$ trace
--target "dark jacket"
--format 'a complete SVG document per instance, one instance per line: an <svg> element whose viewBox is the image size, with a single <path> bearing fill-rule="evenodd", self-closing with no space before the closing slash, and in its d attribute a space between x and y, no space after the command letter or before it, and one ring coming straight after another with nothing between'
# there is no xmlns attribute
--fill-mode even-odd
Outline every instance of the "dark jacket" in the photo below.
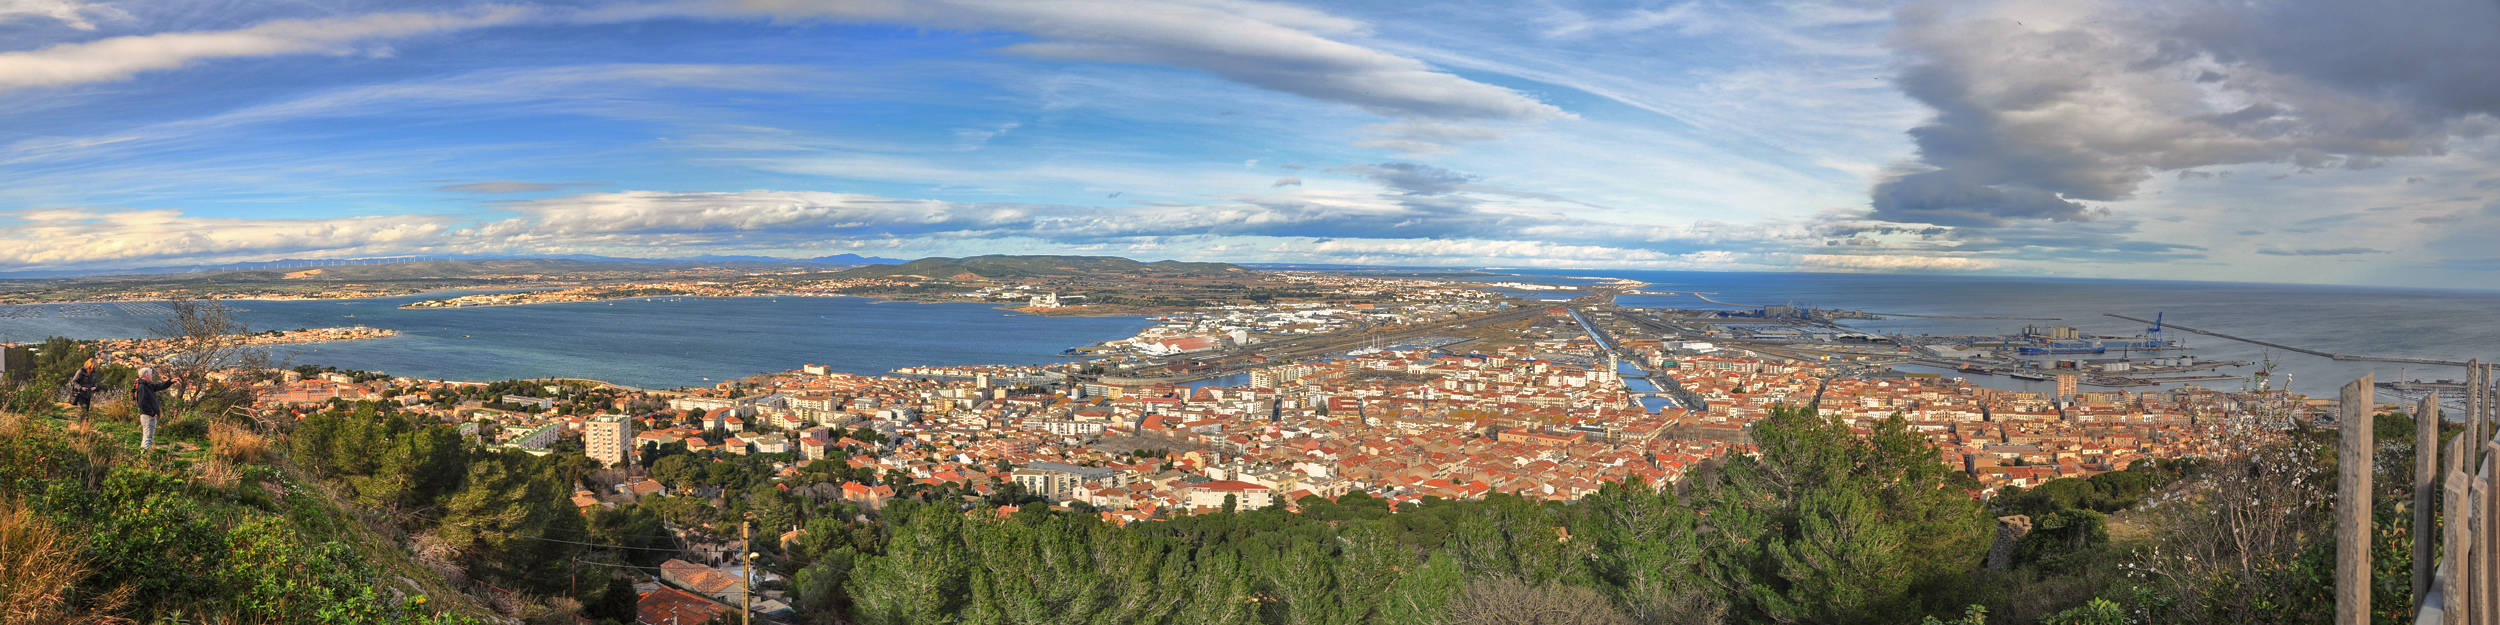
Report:
<svg viewBox="0 0 2500 625"><path fill-rule="evenodd" d="M133 381L133 388L134 400L140 413L147 416L161 416L161 405L156 394L172 386L174 382L168 381L155 382L139 381Z"/></svg>
<svg viewBox="0 0 2500 625"><path fill-rule="evenodd" d="M99 377L98 371L82 368L74 374L70 384L75 403L84 404L89 403L94 392L98 391Z"/></svg>

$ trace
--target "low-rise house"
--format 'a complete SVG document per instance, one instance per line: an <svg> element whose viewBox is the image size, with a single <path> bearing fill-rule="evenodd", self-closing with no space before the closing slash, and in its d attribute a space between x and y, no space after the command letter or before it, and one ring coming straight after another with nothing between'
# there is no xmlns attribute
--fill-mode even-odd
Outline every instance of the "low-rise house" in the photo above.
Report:
<svg viewBox="0 0 2500 625"><path fill-rule="evenodd" d="M725 606L717 604L700 596L664 586L641 595L638 602L636 620L639 625L691 625L705 623L718 616L732 612Z"/></svg>
<svg viewBox="0 0 2500 625"><path fill-rule="evenodd" d="M728 604L736 604L744 599L746 592L745 582L737 576L716 569L672 558L661 565L661 579L696 594Z"/></svg>

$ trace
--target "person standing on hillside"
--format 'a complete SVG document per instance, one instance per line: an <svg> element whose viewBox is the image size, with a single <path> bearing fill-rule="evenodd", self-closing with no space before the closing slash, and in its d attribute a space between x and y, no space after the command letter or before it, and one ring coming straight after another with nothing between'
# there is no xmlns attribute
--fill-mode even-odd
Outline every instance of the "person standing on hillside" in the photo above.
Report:
<svg viewBox="0 0 2500 625"><path fill-rule="evenodd" d="M141 368L138 373L138 378L133 384L133 400L141 414L142 428L141 450L146 451L152 447L153 437L162 408L156 393L177 385L176 381L157 381L154 368Z"/></svg>
<svg viewBox="0 0 2500 625"><path fill-rule="evenodd" d="M98 360L91 357L84 362L81 368L73 375L70 386L72 404L80 411L80 429L89 429L93 399L101 380L101 375L98 369Z"/></svg>

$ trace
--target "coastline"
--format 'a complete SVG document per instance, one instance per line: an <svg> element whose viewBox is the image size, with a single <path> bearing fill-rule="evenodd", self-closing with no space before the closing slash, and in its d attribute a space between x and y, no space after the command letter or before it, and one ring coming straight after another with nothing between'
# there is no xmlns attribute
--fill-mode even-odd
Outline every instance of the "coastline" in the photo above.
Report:
<svg viewBox="0 0 2500 625"><path fill-rule="evenodd" d="M1003 304L994 301L974 300L915 300L871 295L788 293L746 295L659 295L555 301L540 301L482 304L458 306L417 306L413 303L394 307L401 310L452 310L631 301L637 299L678 298L734 299L779 298L783 297L806 298L854 298L870 300L869 304L971 304L990 305L991 309L1042 317L1114 317L1147 316L1179 312L1187 309L1172 309L1160 311L1117 311L1054 313L1036 312L1028 307ZM341 301L385 298L324 298L320 299L292 301ZM1086 310L1086 306L1070 306L1051 310Z"/></svg>
<svg viewBox="0 0 2500 625"><path fill-rule="evenodd" d="M384 295L364 295L353 297L222 297L188 298L197 301L236 302L309 302L332 301L373 300L425 295L435 293L464 292L527 292L547 289L478 289L448 288L410 292L404 294ZM0 303L0 307L21 306L145 303L169 302L184 298L153 297L149 298L61 301L48 301L17 303Z"/></svg>

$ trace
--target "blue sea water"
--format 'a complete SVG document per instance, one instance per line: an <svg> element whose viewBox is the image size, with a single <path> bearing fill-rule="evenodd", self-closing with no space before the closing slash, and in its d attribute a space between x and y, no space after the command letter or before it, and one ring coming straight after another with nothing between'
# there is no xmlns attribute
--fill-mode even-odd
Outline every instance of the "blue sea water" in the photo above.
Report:
<svg viewBox="0 0 2500 625"><path fill-rule="evenodd" d="M791 370L811 362L843 372L872 375L909 365L1032 364L1060 362L1056 355L1064 349L1130 336L1152 323L1140 317L1045 317L1009 313L977 303L920 304L841 297L723 298L658 298L523 306L401 310L399 305L440 295L332 301L233 301L252 330L362 325L400 331L399 337L367 341L281 346L278 353L298 364L318 364L424 378L486 381L538 377L583 377L648 388L702 385L759 373ZM108 317L0 318L0 333L13 342L55 335L86 339L142 337L163 317L131 316L117 309Z"/></svg>
<svg viewBox="0 0 2500 625"><path fill-rule="evenodd" d="M1535 272L1541 281L1568 284L1592 283L1560 276L1623 278L1652 283L1645 291L1676 291L1679 296L1623 296L1624 306L1729 309L1691 296L1692 291L1711 292L1710 299L1739 304L1790 304L1906 314L2059 318L2053 321L1915 319L1896 317L1878 321L1846 321L1843 325L1888 333L1951 335L2017 333L2026 324L2073 326L2102 336L2136 336L2150 325L2104 316L2113 313L2151 319L2162 313L2164 322L2337 354L2453 360L2500 360L2500 291L2384 288L2238 283L1916 275L1569 270ZM2459 367L2331 360L2172 329L2164 337L2181 340L2201 359L2261 361L2270 354L2276 365L2274 385L2325 397L2360 375L2374 374L2380 382L2404 378L2430 380L2461 377ZM2053 383L2036 383L1995 376L1983 379L1992 387L2034 390L2053 388ZM2209 389L2240 390L2238 381L2202 382ZM2250 375L2257 366L2218 371L2224 375Z"/></svg>
<svg viewBox="0 0 2500 625"><path fill-rule="evenodd" d="M485 380L547 376L587 377L644 387L694 385L819 362L850 373L877 374L904 365L1047 363L1062 349L1130 336L1152 323L1140 317L1054 318L1007 314L983 304L880 303L860 298L672 298L491 308L399 310L400 305L434 295L343 301L238 301L255 330L362 325L399 330L398 339L286 347L295 361L430 378ZM1653 291L1712 292L1712 299L1743 304L1796 304L1894 313L2062 318L2058 321L1899 319L1847 322L1852 326L1889 333L1984 334L2018 331L2024 324L2071 325L2096 334L2133 337L2146 325L2103 316L2106 311L2148 318L2159 312L2170 322L2333 353L2456 360L2500 358L2500 292L2226 283L1906 275L1571 270L1540 273L1535 282L1583 284L1566 276L1618 277L1653 283ZM2457 367L2338 361L2173 330L2200 358L2257 361L2272 351L2280 388L2288 376L2299 392L2325 396L2360 374L2433 380L2458 377ZM158 317L136 317L114 308L109 316L21 318L0 314L0 340L29 341L52 335L86 338L141 337ZM1627 296L1625 306L1725 308L1687 296ZM1998 388L2043 388L2037 384L1998 376L1982 379ZM2238 390L2238 382L2204 382L2208 388ZM2245 376L2255 367L2220 371Z"/></svg>

